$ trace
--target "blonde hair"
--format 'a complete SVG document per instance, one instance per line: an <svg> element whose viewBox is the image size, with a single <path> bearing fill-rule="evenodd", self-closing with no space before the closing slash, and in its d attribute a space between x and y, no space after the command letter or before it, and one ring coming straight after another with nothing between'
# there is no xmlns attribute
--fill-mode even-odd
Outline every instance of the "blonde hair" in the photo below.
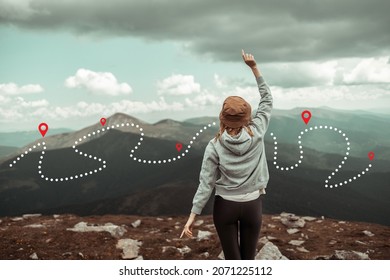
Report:
<svg viewBox="0 0 390 280"><path fill-rule="evenodd" d="M252 137L254 136L254 134L249 126L244 126L237 128L232 128L227 126L221 122L220 123L220 128L218 132L215 137L215 143L218 139L219 141L222 134L223 134L225 130L231 135L236 135L240 133L241 131L241 129L245 128L249 135Z"/></svg>

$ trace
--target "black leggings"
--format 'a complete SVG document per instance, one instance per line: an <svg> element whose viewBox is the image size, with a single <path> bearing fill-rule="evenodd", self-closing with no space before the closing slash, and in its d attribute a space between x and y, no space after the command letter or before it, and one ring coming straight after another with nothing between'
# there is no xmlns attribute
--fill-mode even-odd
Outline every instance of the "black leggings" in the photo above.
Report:
<svg viewBox="0 0 390 280"><path fill-rule="evenodd" d="M237 260L253 260L255 256L258 239L262 222L262 202L260 197L255 200L244 202L236 202L223 199L220 195L215 195L213 216L214 222L222 247L224 254L226 260L232 259Z"/></svg>

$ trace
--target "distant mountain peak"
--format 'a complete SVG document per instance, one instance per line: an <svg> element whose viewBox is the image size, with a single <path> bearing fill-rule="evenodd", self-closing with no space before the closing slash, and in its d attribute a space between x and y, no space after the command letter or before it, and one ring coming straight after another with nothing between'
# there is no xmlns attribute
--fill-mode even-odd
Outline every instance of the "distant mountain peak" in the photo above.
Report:
<svg viewBox="0 0 390 280"><path fill-rule="evenodd" d="M183 124L180 122L175 120L169 119L164 119L162 120L161 120L154 124L156 126L163 125L176 126L180 126Z"/></svg>
<svg viewBox="0 0 390 280"><path fill-rule="evenodd" d="M114 114L107 118L107 123L108 125L120 123L126 122L139 123L146 123L132 116L126 114L124 113L118 112Z"/></svg>

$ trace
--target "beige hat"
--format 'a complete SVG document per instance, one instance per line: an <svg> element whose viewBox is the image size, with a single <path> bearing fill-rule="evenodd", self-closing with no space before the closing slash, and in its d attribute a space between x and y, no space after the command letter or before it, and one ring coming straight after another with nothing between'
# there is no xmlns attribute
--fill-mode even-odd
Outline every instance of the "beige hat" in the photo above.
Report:
<svg viewBox="0 0 390 280"><path fill-rule="evenodd" d="M247 126L251 120L251 105L242 98L238 96L228 96L225 100L221 111L219 117L221 122L228 127L233 128L237 128Z"/></svg>

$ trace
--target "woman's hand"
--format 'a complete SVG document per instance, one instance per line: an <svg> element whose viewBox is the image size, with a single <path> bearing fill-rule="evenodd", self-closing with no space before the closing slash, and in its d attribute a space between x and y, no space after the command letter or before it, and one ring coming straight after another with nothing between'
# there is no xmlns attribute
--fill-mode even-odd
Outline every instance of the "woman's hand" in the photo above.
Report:
<svg viewBox="0 0 390 280"><path fill-rule="evenodd" d="M245 53L243 49L242 52L242 57L244 61L251 69L256 78L261 76L261 74L257 67L257 65L253 55L251 54Z"/></svg>
<svg viewBox="0 0 390 280"><path fill-rule="evenodd" d="M256 62L253 55L251 54L245 53L243 49L242 51L242 56L245 63L251 68L256 67Z"/></svg>
<svg viewBox="0 0 390 280"><path fill-rule="evenodd" d="M196 214L192 213L191 213L185 226L180 236L180 238L182 238L184 234L188 237L192 238L193 236L192 230L193 228L193 222L194 224Z"/></svg>

